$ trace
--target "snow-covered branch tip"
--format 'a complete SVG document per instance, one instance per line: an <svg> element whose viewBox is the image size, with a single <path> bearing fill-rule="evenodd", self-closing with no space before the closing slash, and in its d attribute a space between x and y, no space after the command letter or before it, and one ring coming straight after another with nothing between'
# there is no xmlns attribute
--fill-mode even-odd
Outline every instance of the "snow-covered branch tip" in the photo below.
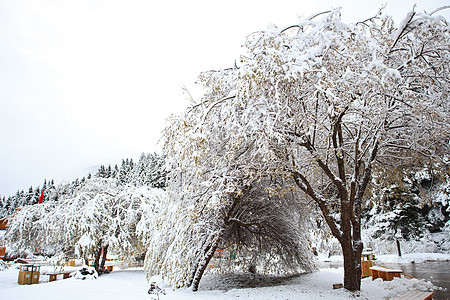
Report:
<svg viewBox="0 0 450 300"><path fill-rule="evenodd" d="M442 10L449 9L450 9L450 5L445 5L447 6L443 6L441 7L436 9L429 14L430 16L434 14L435 13L436 13Z"/></svg>
<svg viewBox="0 0 450 300"><path fill-rule="evenodd" d="M414 10L409 12L403 21L400 25L396 33L394 38L394 42L391 47L389 53L391 53L394 51L393 50L400 39L405 32L409 24L411 24L411 22L416 14L416 11L415 13Z"/></svg>
<svg viewBox="0 0 450 300"><path fill-rule="evenodd" d="M225 101L232 99L233 99L237 96L234 95L234 96L225 97L216 101L216 102L211 103L208 107L204 113L202 118L202 122L200 123L204 124L207 117L207 116L212 109L217 105Z"/></svg>
<svg viewBox="0 0 450 300"><path fill-rule="evenodd" d="M329 11L325 11L318 13L313 14L305 18L304 21L310 21L315 18L321 15L326 14L331 12L331 10L327 10ZM280 34L283 33L288 30L294 28L299 28L301 31L303 27L303 25L295 24L293 25L291 25L284 28L280 31Z"/></svg>

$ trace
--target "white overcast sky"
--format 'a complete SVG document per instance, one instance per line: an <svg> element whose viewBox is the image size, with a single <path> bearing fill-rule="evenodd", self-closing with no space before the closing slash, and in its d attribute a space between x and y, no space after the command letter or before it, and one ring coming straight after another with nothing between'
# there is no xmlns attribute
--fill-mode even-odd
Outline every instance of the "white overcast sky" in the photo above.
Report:
<svg viewBox="0 0 450 300"><path fill-rule="evenodd" d="M183 85L194 91L193 84L200 71L232 66L239 55L246 36L254 31L266 29L271 23L280 26L293 24L303 17L341 5L343 20L353 22L373 16L383 4L387 3L385 12L393 16L398 23L417 2L416 11L430 11L448 4L448 0L403 1L323 1L283 0L169 1L56 0L52 1L30 0L0 0L0 195L10 195L21 189L42 185L44 179L71 180L78 176L87 175L88 169L101 164L119 164L122 158L138 158L140 153L157 151L162 146L157 144L165 124L165 119L172 113L180 113L187 103L181 89ZM441 13L449 19L450 9Z"/></svg>

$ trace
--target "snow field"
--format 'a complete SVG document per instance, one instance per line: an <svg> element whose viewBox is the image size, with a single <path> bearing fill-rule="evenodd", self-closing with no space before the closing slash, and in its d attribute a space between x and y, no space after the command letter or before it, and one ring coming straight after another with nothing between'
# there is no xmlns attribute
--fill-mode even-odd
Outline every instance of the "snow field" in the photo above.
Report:
<svg viewBox="0 0 450 300"><path fill-rule="evenodd" d="M330 268L322 269L317 272L282 279L274 277L250 274L216 275L206 275L202 281L199 292L195 293L187 289L174 290L164 285L167 295L160 295L160 300L197 299L304 299L356 299L354 298L374 300L386 299L408 290L417 290L426 291L436 289L432 283L415 279L397 278L390 282L383 282L380 278L372 282L371 278L362 279L362 292L353 293L343 289L333 290L331 284L342 283L343 273L343 268ZM147 292L148 285L143 269L121 270L100 276L98 280L78 280L74 278L62 279L49 283L46 275L41 275L41 283L37 285L18 285L17 281L19 269L12 267L0 273L0 290L2 299L31 299L36 300L63 299L67 300L90 299L102 300L121 299L153 299Z"/></svg>

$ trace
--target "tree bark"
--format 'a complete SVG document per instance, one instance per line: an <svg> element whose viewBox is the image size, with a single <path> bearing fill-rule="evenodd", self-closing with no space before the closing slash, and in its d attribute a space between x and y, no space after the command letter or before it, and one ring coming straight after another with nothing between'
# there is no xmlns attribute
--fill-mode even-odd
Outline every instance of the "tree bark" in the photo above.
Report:
<svg viewBox="0 0 450 300"><path fill-rule="evenodd" d="M101 243L102 245L102 241L101 240L98 244L98 246L93 266L94 266L95 270L100 274L99 269L99 264L102 248Z"/></svg>
<svg viewBox="0 0 450 300"><path fill-rule="evenodd" d="M191 287L194 292L198 291L198 287L205 270L213 256L218 247L220 239L221 239L222 233L218 233L217 235L211 244L206 248L208 249L204 255L202 261L198 264L197 269L193 278L192 284Z"/></svg>
<svg viewBox="0 0 450 300"><path fill-rule="evenodd" d="M103 251L102 260L99 268L103 274L103 272L106 260L107 254L108 249L109 245L105 245L107 246L103 247Z"/></svg>
<svg viewBox="0 0 450 300"><path fill-rule="evenodd" d="M191 287L193 291L198 291L198 287L201 279L208 265L219 245L221 239L224 233L226 227L230 225L230 221L238 204L240 200L240 196L231 196L231 202L228 208L227 208L225 216L223 220L223 225L221 229L217 232L215 237L213 237L211 242L206 244L202 251L202 257L193 270L193 275L191 283ZM243 189L249 189L252 187L248 186Z"/></svg>
<svg viewBox="0 0 450 300"><path fill-rule="evenodd" d="M197 262L193 268L192 267L192 272L189 280L187 286L191 287L195 276L199 267L199 263L201 262ZM211 244L209 244L205 246L206 243L204 243L201 249L197 251L195 256L197 257L201 257L203 254L208 252L211 247Z"/></svg>
<svg viewBox="0 0 450 300"><path fill-rule="evenodd" d="M361 280L361 261L360 263L361 255L358 256L356 251L354 251L353 246L350 240L347 240L343 243L341 243L341 247L343 252L344 264L344 288L353 291L360 290Z"/></svg>

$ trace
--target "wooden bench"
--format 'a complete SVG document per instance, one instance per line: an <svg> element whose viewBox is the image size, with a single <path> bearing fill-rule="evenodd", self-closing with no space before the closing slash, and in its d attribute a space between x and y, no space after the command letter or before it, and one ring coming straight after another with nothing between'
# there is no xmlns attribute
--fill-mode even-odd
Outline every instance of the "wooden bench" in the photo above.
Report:
<svg viewBox="0 0 450 300"><path fill-rule="evenodd" d="M0 259L4 259L5 257L6 251L6 247L0 247Z"/></svg>
<svg viewBox="0 0 450 300"><path fill-rule="evenodd" d="M370 268L370 269L372 277L372 280L379 278L381 278L385 281L392 281L394 277L396 277L401 278L400 274L402 273L402 270L396 269L390 269L379 266L374 266Z"/></svg>
<svg viewBox="0 0 450 300"><path fill-rule="evenodd" d="M392 298L391 300L431 300L434 293L432 292L411 291L410 291L407 291L397 296Z"/></svg>
<svg viewBox="0 0 450 300"><path fill-rule="evenodd" d="M105 264L104 269L109 271L110 272L114 271L113 270L114 265L106 265Z"/></svg>
<svg viewBox="0 0 450 300"><path fill-rule="evenodd" d="M57 276L61 274L63 275L63 279L66 279L70 277L70 273L73 271L62 271L58 272L52 272L45 274L50 276L49 281L50 282L55 281L57 280Z"/></svg>

